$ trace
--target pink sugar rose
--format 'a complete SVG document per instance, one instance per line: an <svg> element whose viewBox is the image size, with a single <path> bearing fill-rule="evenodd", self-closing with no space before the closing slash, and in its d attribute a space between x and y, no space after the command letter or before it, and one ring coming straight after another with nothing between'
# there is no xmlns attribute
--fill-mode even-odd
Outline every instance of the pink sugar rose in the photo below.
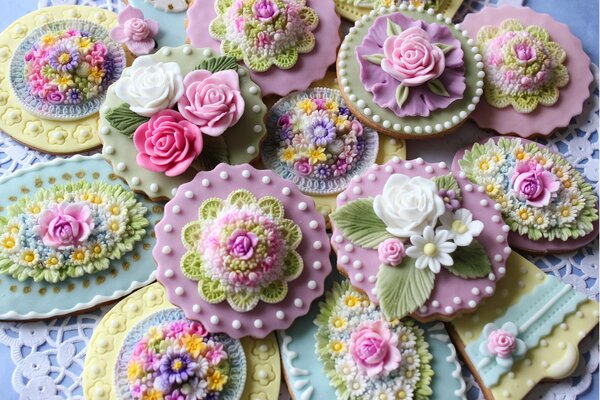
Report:
<svg viewBox="0 0 600 400"><path fill-rule="evenodd" d="M42 238L42 242L47 246L59 249L66 249L80 244L86 240L90 235L94 227L90 208L86 205L82 203L75 203L71 204L64 203L45 210L40 213L38 224L36 231Z"/></svg>
<svg viewBox="0 0 600 400"><path fill-rule="evenodd" d="M379 260L383 263L388 265L393 266L399 265L402 261L405 255L405 248L403 243L399 239L393 238L389 238L379 244L378 249L378 254Z"/></svg>
<svg viewBox="0 0 600 400"><path fill-rule="evenodd" d="M198 127L184 118L176 111L169 109L164 109L153 115L148 122L144 123L137 128L134 134L133 141L138 152L136 160L138 164L144 168L154 172L163 172L168 176L176 176L185 172L200 153L203 147L202 135Z"/></svg>
<svg viewBox="0 0 600 400"><path fill-rule="evenodd" d="M432 39L426 31L418 27L412 27L395 36L389 36L384 43L384 58L381 63L382 69L389 74L403 85L409 87L419 86L427 82L440 76L443 72L445 68L445 56L443 52L439 47L432 43Z"/></svg>
<svg viewBox="0 0 600 400"><path fill-rule="evenodd" d="M517 165L512 180L513 189L519 197L525 199L527 204L536 207L542 207L548 205L554 193L558 191L560 187L560 183L554 174L546 170L540 165L533 161L517 162Z"/></svg>
<svg viewBox="0 0 600 400"><path fill-rule="evenodd" d="M258 237L254 233L246 231L242 229L237 229L231 236L228 240L227 246L227 250L228 254L242 260L247 260L251 258L254 254L254 250L258 242Z"/></svg>
<svg viewBox="0 0 600 400"><path fill-rule="evenodd" d="M512 333L502 329L497 329L489 334L487 341L487 348L491 354L503 358L507 358L511 356L515 351L517 347L517 342L516 337Z"/></svg>
<svg viewBox="0 0 600 400"><path fill-rule="evenodd" d="M362 324L357 331L353 332L351 336L350 351L359 368L365 371L370 378L380 374L384 371L392 371L398 367L402 358L400 351L397 346L397 336L392 334L390 330L387 322L381 320L374 322Z"/></svg>
<svg viewBox="0 0 600 400"><path fill-rule="evenodd" d="M113 28L110 33L110 37L115 41L119 43L124 43L133 54L140 55L149 54L156 44L153 38L158 34L159 26L158 22L150 19L145 19L141 10L131 6L127 6L119 13L118 18L119 25Z"/></svg>
<svg viewBox="0 0 600 400"><path fill-rule="evenodd" d="M280 11L277 5L271 0L256 0L252 8L254 14L259 21L264 22L270 22L279 15Z"/></svg>
<svg viewBox="0 0 600 400"><path fill-rule="evenodd" d="M232 70L228 70L212 73L206 70L196 70L188 74L184 79L184 93L178 102L178 109L187 120L199 126L202 133L211 136L219 136L224 133L226 129L236 124L244 113L245 103L240 91L238 72Z"/></svg>

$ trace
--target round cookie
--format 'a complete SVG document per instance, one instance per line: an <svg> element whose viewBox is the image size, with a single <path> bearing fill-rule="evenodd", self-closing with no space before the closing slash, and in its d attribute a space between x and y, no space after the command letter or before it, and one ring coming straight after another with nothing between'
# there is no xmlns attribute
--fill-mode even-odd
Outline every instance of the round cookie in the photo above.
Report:
<svg viewBox="0 0 600 400"><path fill-rule="evenodd" d="M598 198L593 188L573 166L559 154L540 144L521 138L494 137L458 151L454 158L452 168L455 173L464 172L473 183L481 186L490 197L500 205L503 218L511 229L508 238L510 246L536 253L568 252L588 244L598 236Z"/></svg>
<svg viewBox="0 0 600 400"><path fill-rule="evenodd" d="M107 98L100 111L100 134L103 145L103 155L113 166L115 173L126 181L134 191L143 193L152 199L170 199L178 186L191 180L199 170L211 169L220 162L239 164L249 162L258 156L259 143L266 131L263 119L267 109L262 101L260 88L251 80L246 69L238 66L228 57L221 56L208 49L199 49L186 45L176 48L165 47L154 54L137 58L130 68L126 69L121 80L110 88ZM195 153L187 147L181 146L177 157L171 153L171 142L165 142L164 146L154 139L154 135L150 129L136 135L137 131L158 119L168 111L173 119L185 124L185 138L201 136L200 150ZM198 93L211 85L214 80L227 81L230 92L236 94L230 103L225 104L227 112L219 115L204 111L198 103L191 104L190 98L194 101L194 90ZM150 98L136 89L138 84L131 80L121 92L118 85L133 74L137 75L139 70L145 78L156 72L157 64L160 68L159 75L152 75L154 79L170 80L156 86L148 81L148 93L156 93L157 99ZM198 141L191 141L189 147L197 150ZM159 97L164 94L170 100L162 103ZM137 108L127 102L136 101ZM170 68L180 71L172 74ZM139 135L139 143L133 140ZM233 71L238 75L232 77Z"/></svg>
<svg viewBox="0 0 600 400"><path fill-rule="evenodd" d="M402 4L398 6L375 10L358 20L341 45L337 61L337 70L340 88L348 106L361 121L381 133L399 138L414 139L434 137L451 131L461 124L475 108L483 91L483 66L479 50L458 23L454 25L440 14L435 15L432 9L426 11ZM425 53L418 55L429 61L427 65L414 64L409 60L405 66L402 57L392 56L394 47L410 49L411 45L419 46Z"/></svg>
<svg viewBox="0 0 600 400"><path fill-rule="evenodd" d="M0 180L1 215L0 220L0 267L1 273L0 318L22 320L56 317L87 309L119 298L154 281L155 269L150 250L154 225L161 217L163 208L134 193L112 173L112 168L99 154L89 157L75 156L68 159L58 159L20 170Z"/></svg>
<svg viewBox="0 0 600 400"><path fill-rule="evenodd" d="M531 111L531 100L524 99L520 108L529 108L524 112L518 112L508 99L503 100L498 104L504 108L490 105L489 99L492 89L486 76L486 95L472 117L478 126L485 129L491 129L501 134L514 134L527 138L540 135L545 136L550 135L555 129L567 126L572 118L582 112L583 104L589 96L589 86L593 79L590 69L590 60L582 47L581 41L571 33L567 26L556 21L547 14L540 14L527 7L515 7L506 5L499 7L487 7L476 13L469 13L462 24L473 40L485 39L485 43L494 43L493 38L506 31L525 32L544 40L535 42L537 50L535 55L522 62L527 62L537 74L543 73L538 82L538 76L534 77L532 85L538 85L542 88L552 89L552 94L547 90L535 97L535 104L540 103ZM546 75L557 73L538 69L534 64L542 51L550 56L547 61L567 69L567 77L561 71L562 78L546 78ZM529 87L517 87L511 82L511 90L532 91ZM485 51L487 47L478 43L485 62ZM532 77L523 76L529 86ZM514 75L518 75L518 69L512 67ZM508 20L514 21L504 27ZM491 67L485 65L486 70Z"/></svg>
<svg viewBox="0 0 600 400"><path fill-rule="evenodd" d="M274 64L266 70L259 71L251 68L251 77L261 88L265 96L272 94L284 96L294 91L307 89L311 83L324 77L329 66L335 62L335 53L340 42L339 36L340 18L335 12L334 0L294 0L293 4L302 5L313 10L310 20L314 23L316 18L316 27L311 27L311 33L314 37L313 48L309 44L309 40L299 42L295 48L302 49L297 56L282 57L278 63L281 67ZM190 43L197 47L207 47L220 52L233 48L231 46L223 46L223 40L215 39L211 27L220 15L224 15L234 1L228 0L194 1L187 14L187 36ZM275 17L263 17L266 25ZM254 29L258 32L269 29L261 26Z"/></svg>
<svg viewBox="0 0 600 400"><path fill-rule="evenodd" d="M504 223L499 212L500 206L493 203L480 187L471 184L464 174L452 174L445 163L429 164L419 159L404 162L397 158L381 166L375 165L361 176L353 179L348 188L338 196L337 209L330 217L333 229L331 244L337 255L338 269L350 278L351 283L366 294L373 303L379 304L388 319L401 318L409 314L422 322L434 319L449 320L458 314L475 309L480 302L494 293L497 280L501 279L506 272L505 263L511 251L506 242L509 229Z"/></svg>
<svg viewBox="0 0 600 400"><path fill-rule="evenodd" d="M190 348L197 344L192 339L215 337L233 351L227 357L235 367L236 372L241 369L242 376L227 375L229 384L225 383L221 398L232 399L250 400L256 396L267 398L275 398L278 392L281 374L278 347L274 335L270 335L264 339L245 338L239 341L230 338L224 335L215 335L207 334L201 323L195 323L185 319L182 312L167 301L164 289L157 282L136 292L115 305L102 319L93 334L89 344L83 374L83 390L86 398L97 400L120 398L118 381L127 380L126 374L128 358L123 356L131 353L135 340L148 332L148 325L155 325L162 329L174 320L185 323L179 325L177 329L195 329L196 337L184 339ZM229 390L236 387L240 389L234 397ZM208 383L214 385L219 382L213 380ZM198 390L200 386L192 386L193 390Z"/></svg>
<svg viewBox="0 0 600 400"><path fill-rule="evenodd" d="M169 301L183 309L189 319L204 321L209 332L224 332L235 338L246 336L264 337L273 330L286 328L298 317L307 313L310 305L323 291L325 278L331 271L329 256L330 247L325 230L325 221L317 211L312 200L303 194L292 184L270 171L256 170L248 165L232 166L221 164L212 171L200 173L190 182L179 187L175 196L166 206L166 214L156 229L157 241L153 253L158 265L157 278L166 288Z"/></svg>
<svg viewBox="0 0 600 400"><path fill-rule="evenodd" d="M187 10L189 6L189 1L183 0L124 0L124 3L141 10L146 18L156 21L159 26L158 34L154 38L156 45L155 49L159 49L166 46L173 47L184 45L186 41L185 23Z"/></svg>
<svg viewBox="0 0 600 400"><path fill-rule="evenodd" d="M7 27L0 35L0 129L16 140L34 149L50 154L72 154L87 151L99 146L97 110L105 94L106 86L117 79L125 65L124 52L120 46L108 39L108 31L116 21L116 15L110 11L80 6L55 6L32 12L20 18ZM51 54L41 53L25 62L25 53L45 40L43 46L56 47L52 44L53 36L42 36L48 32L72 28L94 32L105 39L99 42L105 45L106 54L102 56L95 49L92 57L93 40L85 40L76 54L59 53L61 48L54 48ZM61 81L49 76L31 75L31 81L24 74L25 64L42 62L49 70L64 71ZM45 89L32 92L34 86L39 89L39 84L49 79L53 80L45 86L51 86L52 92ZM107 53L113 57L111 67L100 61ZM87 79L91 86L82 91L76 88ZM86 53L90 54L93 65L80 60ZM41 66L32 64L32 70L38 70ZM62 55L63 59L50 59L50 55L58 57ZM94 92L89 91L93 85ZM75 70L75 63L79 69Z"/></svg>

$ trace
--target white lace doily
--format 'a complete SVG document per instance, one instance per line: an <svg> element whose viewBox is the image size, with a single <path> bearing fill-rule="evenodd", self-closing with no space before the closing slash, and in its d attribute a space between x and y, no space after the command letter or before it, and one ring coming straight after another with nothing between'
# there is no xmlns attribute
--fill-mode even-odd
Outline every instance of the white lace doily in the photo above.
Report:
<svg viewBox="0 0 600 400"><path fill-rule="evenodd" d="M95 326L110 307L106 306L87 314L35 323L0 323L0 360L10 360L15 366L1 365L0 374L11 374L12 389L4 388L0 391L2 399L38 399L42 400L83 399L80 378L87 344ZM597 189L598 179L598 67L593 67L596 78L591 98L585 104L584 112L572 121L569 127L552 136L545 143L561 153L587 177ZM533 262L545 271L560 277L591 298L598 298L598 239L593 244L575 252L559 256L529 257ZM583 355L573 376L560 382L538 385L528 397L537 399L574 399L589 388L592 382L592 375L598 368L598 330L583 340L580 347ZM0 176L9 174L18 169L54 158L19 145L0 132ZM38 0L38 7L69 4L96 6L114 11L118 11L118 0ZM511 3L520 4L522 0L465 0L456 19L461 20L467 12L477 11L485 4ZM467 372L465 374L469 386L468 399L482 399L479 389ZM283 385L281 400L290 399Z"/></svg>

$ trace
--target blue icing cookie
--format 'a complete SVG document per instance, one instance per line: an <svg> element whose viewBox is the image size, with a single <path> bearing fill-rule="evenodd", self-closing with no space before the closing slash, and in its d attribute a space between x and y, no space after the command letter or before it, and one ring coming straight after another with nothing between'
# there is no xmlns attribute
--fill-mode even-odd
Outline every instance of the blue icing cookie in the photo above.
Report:
<svg viewBox="0 0 600 400"><path fill-rule="evenodd" d="M128 0L128 4L142 11L146 19L151 19L159 23L159 31L154 39L157 44L157 49L165 46L176 47L186 43L186 37L185 24L186 14L185 10L178 12L165 12L159 4L164 2L157 2L153 6L154 1L150 2L146 0Z"/></svg>

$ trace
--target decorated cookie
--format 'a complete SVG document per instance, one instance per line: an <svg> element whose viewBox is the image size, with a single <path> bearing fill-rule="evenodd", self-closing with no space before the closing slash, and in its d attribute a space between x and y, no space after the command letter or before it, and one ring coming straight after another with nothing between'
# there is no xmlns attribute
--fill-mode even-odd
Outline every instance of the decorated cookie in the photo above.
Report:
<svg viewBox="0 0 600 400"><path fill-rule="evenodd" d="M60 159L21 170L0 180L0 274L0 319L36 319L62 315L85 309L120 297L152 281L155 267L149 250L154 223L162 216L162 207L152 203L133 193L113 175L110 165L99 155L89 157L76 156L67 160Z"/></svg>
<svg viewBox="0 0 600 400"><path fill-rule="evenodd" d="M474 314L463 316L451 322L452 331L458 348L481 387L487 399L503 400L508 399L522 399L541 380L557 380L569 376L578 365L579 357L578 343L598 324L598 303L590 300L554 276L549 276L519 255L514 254L508 259L506 276L498 285L496 295L486 301Z"/></svg>
<svg viewBox="0 0 600 400"><path fill-rule="evenodd" d="M323 78L329 65L333 64L339 40L338 29L341 21L336 13L333 0L210 0L194 2L188 12L187 35L192 45L199 47L208 47L234 58L250 69L252 78L261 88L265 95L274 94L283 96L293 91L306 89L313 81Z"/></svg>
<svg viewBox="0 0 600 400"><path fill-rule="evenodd" d="M442 323L421 325L410 319L386 321L377 306L373 305L365 295L350 287L348 281L339 284L335 283L326 300L312 310L310 315L300 319L285 331L280 331L279 335L284 373L293 399L309 400L343 398L348 399L421 399L442 400L465 399L465 387L455 349Z"/></svg>
<svg viewBox="0 0 600 400"><path fill-rule="evenodd" d="M87 399L132 399L167 398L243 400L276 398L279 389L280 373L279 354L275 337L271 335L264 339L245 338L239 341L222 334L210 334L202 323L186 319L185 315L166 300L165 291L159 284L152 284L128 297L111 309L98 325L89 343L83 374L83 390Z"/></svg>
<svg viewBox="0 0 600 400"><path fill-rule="evenodd" d="M292 184L270 171L258 171L248 165L234 166L220 164L215 170L198 174L190 183L181 186L174 197L166 206L166 215L156 229L157 241L153 253L158 265L158 280L166 287L169 300L183 309L189 319L204 321L209 332L224 332L235 338L246 336L263 337L273 330L287 328L297 317L306 314L312 301L323 292L323 281L330 271L328 239L325 232L325 220L317 212L311 199L303 194Z"/></svg>
<svg viewBox="0 0 600 400"><path fill-rule="evenodd" d="M137 56L152 53L156 46L156 42L154 39L157 35L159 31L159 23L154 20L144 18L143 12L139 9L129 6L127 6L119 12L118 19L118 25L111 29L110 35L112 39L127 46L128 50L133 54Z"/></svg>
<svg viewBox="0 0 600 400"><path fill-rule="evenodd" d="M504 219L510 228L509 241L511 246L538 253L571 251L587 244L598 236L598 198L594 189L576 169L560 155L541 145L524 139L496 137L456 153L453 167L455 171L464 171L472 182L478 185L495 201L499 204Z"/></svg>
<svg viewBox="0 0 600 400"><path fill-rule="evenodd" d="M593 77L589 68L590 60L583 49L580 40L571 34L567 26L552 19L549 15L537 13L527 7L485 7L481 12L468 14L463 24L480 49L485 72L484 87L485 99L473 114L473 119L480 127L494 130L501 134L517 134L523 137L539 135L548 135L556 129L567 126L572 117L581 113L584 101L589 97L589 86Z"/></svg>
<svg viewBox="0 0 600 400"><path fill-rule="evenodd" d="M171 198L177 186L192 179L197 171L213 169L220 162L235 164L248 162L257 157L259 142L266 131L263 119L266 109L261 99L260 89L250 78L246 69L239 66L232 57L214 54L211 49L197 49L186 45L178 48L163 48L154 55L138 57L111 89L106 101L101 110L101 139L104 145L103 154L113 165L116 174L125 179L134 191L142 192L153 199Z"/></svg>
<svg viewBox="0 0 600 400"><path fill-rule="evenodd" d="M473 46L473 40L468 40L466 31L460 32L460 25L452 25L450 19L445 20L441 14L435 16L432 9L424 12L422 6L417 10L402 3L399 7L381 8L361 18L345 38L338 56L337 71L342 93L349 107L358 119L380 132L396 137L413 138L424 138L442 134L460 125L475 108L483 91L483 64L477 61L480 57L478 48Z"/></svg>
<svg viewBox="0 0 600 400"><path fill-rule="evenodd" d="M129 6L123 9L119 14L119 22L129 20L131 15L131 11L125 11L129 8L135 8L137 14L134 18L153 21L147 25L151 32L151 38L155 41L156 45L150 52L154 52L165 46L174 47L180 46L186 43L185 23L187 10L191 1L187 0L124 0L124 3ZM130 30L133 35L140 32L146 33L146 30L139 30L139 24L135 23L137 27ZM157 31L153 29L155 23L157 27ZM126 18L121 15L125 13ZM127 44L128 47L131 51L131 47Z"/></svg>
<svg viewBox="0 0 600 400"><path fill-rule="evenodd" d="M404 3L409 5L409 7L417 8L422 6L426 9L432 8L435 13L442 13L445 18L453 18L462 3L462 0L335 0L336 6L336 11L343 17L352 21L356 21L373 10L383 6L388 7Z"/></svg>
<svg viewBox="0 0 600 400"><path fill-rule="evenodd" d="M72 154L92 149L100 144L97 134L98 111L106 96L108 86L118 79L126 65L124 49L109 37L109 28L114 24L116 15L108 11L77 6L58 6L32 12L17 20L0 34L0 128L16 140L40 151L57 154Z"/></svg>
<svg viewBox="0 0 600 400"><path fill-rule="evenodd" d="M505 225L497 208L487 195L470 184L464 174L453 174L444 163L429 164L420 159L404 162L398 158L381 166L375 164L362 175L352 180L347 189L338 196L337 210L330 216L333 229L331 243L338 256L338 269L350 278L351 283L366 294L372 302L380 305L383 313L390 320L411 314L419 320L441 319L447 320L462 312L474 309L482 299L494 294L496 281L504 276L506 258L511 251L506 242L509 227Z"/></svg>

